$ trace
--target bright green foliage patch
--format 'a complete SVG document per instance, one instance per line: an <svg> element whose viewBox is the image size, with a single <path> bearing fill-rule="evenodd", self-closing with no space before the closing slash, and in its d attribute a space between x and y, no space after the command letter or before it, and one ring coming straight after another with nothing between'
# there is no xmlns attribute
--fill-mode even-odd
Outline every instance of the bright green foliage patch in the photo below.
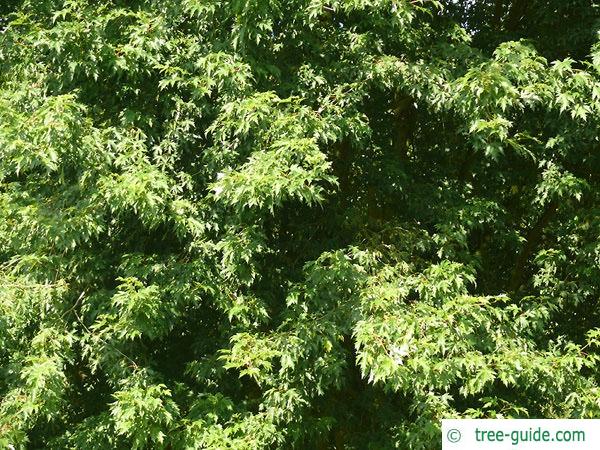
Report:
<svg viewBox="0 0 600 450"><path fill-rule="evenodd" d="M600 418L600 52L598 7L590 0L481 0L292 0L288 1L152 0L14 0L0 4L0 448L99 449L439 449L441 419L463 417Z"/></svg>

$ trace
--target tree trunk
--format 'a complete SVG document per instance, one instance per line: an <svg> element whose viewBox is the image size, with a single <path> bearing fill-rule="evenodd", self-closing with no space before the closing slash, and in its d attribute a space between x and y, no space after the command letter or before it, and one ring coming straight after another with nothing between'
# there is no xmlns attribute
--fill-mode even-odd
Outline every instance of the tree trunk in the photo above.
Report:
<svg viewBox="0 0 600 450"><path fill-rule="evenodd" d="M548 205L536 223L527 234L525 243L521 251L518 256L514 267L509 285L509 292L516 293L524 282L524 272L529 259L539 244L543 235L543 231L557 211L558 205L557 201L553 199Z"/></svg>

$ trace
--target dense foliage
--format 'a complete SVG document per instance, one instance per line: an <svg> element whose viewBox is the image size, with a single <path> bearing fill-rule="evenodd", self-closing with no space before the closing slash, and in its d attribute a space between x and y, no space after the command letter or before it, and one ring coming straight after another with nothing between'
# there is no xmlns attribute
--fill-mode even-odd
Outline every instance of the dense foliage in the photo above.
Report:
<svg viewBox="0 0 600 450"><path fill-rule="evenodd" d="M63 449L433 449L439 447L441 417L600 417L600 53L597 9L592 0L269 0L10 0L0 5L0 447Z"/></svg>

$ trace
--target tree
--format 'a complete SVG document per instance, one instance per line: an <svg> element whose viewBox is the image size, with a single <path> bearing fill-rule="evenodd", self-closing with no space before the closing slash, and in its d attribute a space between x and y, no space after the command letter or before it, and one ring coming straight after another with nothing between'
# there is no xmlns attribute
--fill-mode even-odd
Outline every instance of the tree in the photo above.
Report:
<svg viewBox="0 0 600 450"><path fill-rule="evenodd" d="M152 0L98 2L90 0L25 0L0 7L0 374L0 446L20 448L432 449L440 446L440 419L464 417L600 417L600 274L600 45L597 41L598 10L593 1L292 0L288 1Z"/></svg>

